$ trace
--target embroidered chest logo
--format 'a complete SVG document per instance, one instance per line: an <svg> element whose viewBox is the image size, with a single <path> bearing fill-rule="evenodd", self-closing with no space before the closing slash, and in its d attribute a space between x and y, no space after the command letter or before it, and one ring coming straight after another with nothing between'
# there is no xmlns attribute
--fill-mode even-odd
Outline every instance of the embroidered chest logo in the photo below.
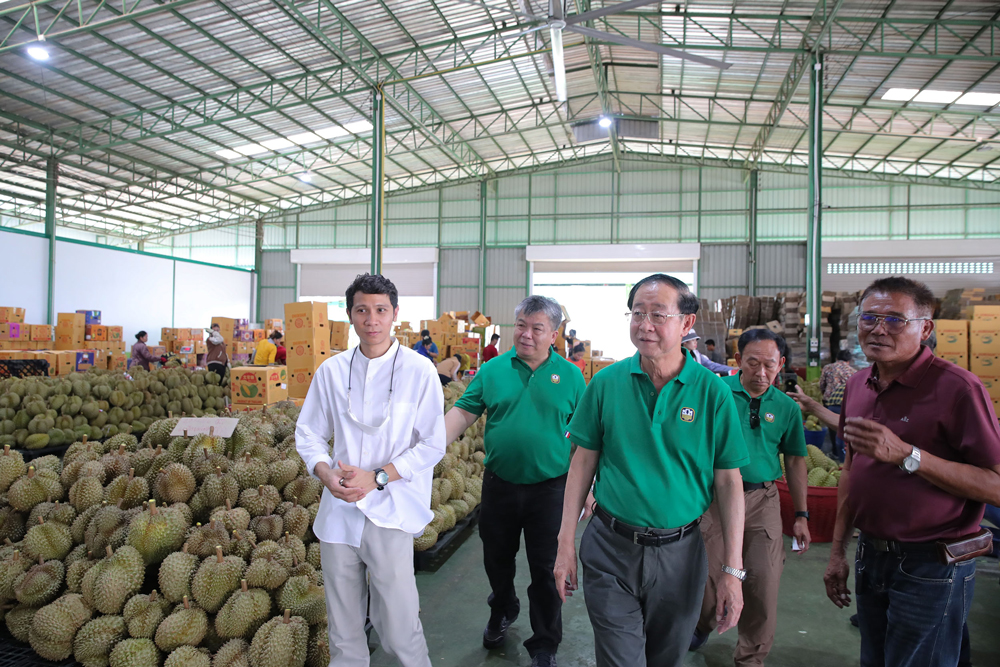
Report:
<svg viewBox="0 0 1000 667"><path fill-rule="evenodd" d="M905 422L909 422L908 416L904 416L900 421Z"/></svg>
<svg viewBox="0 0 1000 667"><path fill-rule="evenodd" d="M766 422L773 423L775 418L773 413L765 413L764 417Z"/></svg>
<svg viewBox="0 0 1000 667"><path fill-rule="evenodd" d="M554 384L559 384L560 382L560 376L557 374L552 374L551 377L551 382Z"/></svg>
<svg viewBox="0 0 1000 667"><path fill-rule="evenodd" d="M683 422L693 422L696 413L694 409L686 407L683 407L680 412L680 420Z"/></svg>

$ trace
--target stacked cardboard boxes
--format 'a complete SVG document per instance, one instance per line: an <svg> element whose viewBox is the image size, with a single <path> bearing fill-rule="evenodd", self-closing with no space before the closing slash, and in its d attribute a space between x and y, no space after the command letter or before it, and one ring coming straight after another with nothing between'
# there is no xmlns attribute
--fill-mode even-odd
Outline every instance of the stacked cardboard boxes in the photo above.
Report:
<svg viewBox="0 0 1000 667"><path fill-rule="evenodd" d="M55 331L55 350L73 350L85 348L86 326L86 316L82 313L59 313L57 317L57 323Z"/></svg>
<svg viewBox="0 0 1000 667"><path fill-rule="evenodd" d="M249 350L253 350L253 340L249 328L248 320L220 317L213 317L211 325L219 325L221 335L226 343L231 361L248 361ZM247 343L251 344L248 348Z"/></svg>
<svg viewBox="0 0 1000 667"><path fill-rule="evenodd" d="M935 328L937 340L936 355L966 369L969 369L969 328L970 322L966 320L935 320Z"/></svg>
<svg viewBox="0 0 1000 667"><path fill-rule="evenodd" d="M288 399L287 370L285 366L243 366L231 369L231 395L233 408L237 410L252 408L257 408Z"/></svg>
<svg viewBox="0 0 1000 667"><path fill-rule="evenodd" d="M327 304L320 302L297 302L285 304L284 310L288 395L293 398L305 398L313 376L317 368L330 356L331 331Z"/></svg>
<svg viewBox="0 0 1000 667"><path fill-rule="evenodd" d="M349 348L349 338L350 324L347 322L334 321L330 320L328 324L330 332L330 337L329 346L331 350L343 351Z"/></svg>
<svg viewBox="0 0 1000 667"><path fill-rule="evenodd" d="M1000 305L977 305L972 306L972 320L969 324L969 369L980 378L993 401L995 409L1000 409Z"/></svg>

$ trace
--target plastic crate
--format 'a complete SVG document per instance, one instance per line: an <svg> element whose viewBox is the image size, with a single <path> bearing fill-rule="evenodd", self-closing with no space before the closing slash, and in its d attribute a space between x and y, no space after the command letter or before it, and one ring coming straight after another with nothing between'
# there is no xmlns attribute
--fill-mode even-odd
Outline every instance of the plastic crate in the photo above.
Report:
<svg viewBox="0 0 1000 667"><path fill-rule="evenodd" d="M414 566L416 571L428 571L433 572L437 571L468 537L472 529L478 522L480 507L476 506L466 517L456 523L454 528L440 535L434 546L422 552L414 552Z"/></svg>
<svg viewBox="0 0 1000 667"><path fill-rule="evenodd" d="M807 509L810 515L809 526L812 541L817 543L832 542L837 510L837 487L821 487L809 486L807 494ZM792 528L795 519L794 514L795 510L789 487L783 479L779 479L775 483L779 493L780 507L783 533L788 536L792 536Z"/></svg>
<svg viewBox="0 0 1000 667"><path fill-rule="evenodd" d="M16 449L22 456L25 462L51 454L61 458L70 445L62 445L30 450L28 449Z"/></svg>
<svg viewBox="0 0 1000 667"><path fill-rule="evenodd" d="M12 378L35 377L49 377L49 362L44 360L0 360L0 379Z"/></svg>
<svg viewBox="0 0 1000 667"><path fill-rule="evenodd" d="M55 662L42 659L29 645L18 642L10 635L5 626L0 626L0 663L0 667L78 667L78 663L71 657L63 661Z"/></svg>

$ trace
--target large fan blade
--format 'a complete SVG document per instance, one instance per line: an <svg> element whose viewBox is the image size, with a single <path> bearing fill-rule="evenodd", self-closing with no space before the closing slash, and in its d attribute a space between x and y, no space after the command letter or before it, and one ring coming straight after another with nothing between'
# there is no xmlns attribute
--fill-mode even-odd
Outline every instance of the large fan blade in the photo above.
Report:
<svg viewBox="0 0 1000 667"><path fill-rule="evenodd" d="M673 57L688 60L724 70L729 69L732 64L696 55L661 45L636 40L620 35L575 25L566 25L566 30L592 38L654 52Z"/></svg>
<svg viewBox="0 0 1000 667"><path fill-rule="evenodd" d="M610 14L614 14L640 7L660 2L663 0L629 0L631 1L606 6L602 8L571 16L566 19L566 24L577 24L593 20Z"/></svg>
<svg viewBox="0 0 1000 667"><path fill-rule="evenodd" d="M560 103L567 101L567 95L566 76L561 28L550 28L551 44L551 50L553 65L557 98Z"/></svg>
<svg viewBox="0 0 1000 667"><path fill-rule="evenodd" d="M564 0L550 0L550 17L561 21L564 17L564 8L563 4Z"/></svg>

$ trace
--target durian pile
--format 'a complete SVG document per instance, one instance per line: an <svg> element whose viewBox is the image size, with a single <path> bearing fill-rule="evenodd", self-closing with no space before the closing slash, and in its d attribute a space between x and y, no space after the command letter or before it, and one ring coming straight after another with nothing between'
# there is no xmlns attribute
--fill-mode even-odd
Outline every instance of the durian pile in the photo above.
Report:
<svg viewBox="0 0 1000 667"><path fill-rule="evenodd" d="M157 370L149 372L138 368L130 370L131 376L118 372L96 370L49 378L11 378L0 381L0 444L23 449L41 449L46 447L68 445L85 437L93 441L111 438L121 433L129 433L141 437L153 422L170 414L195 416L216 415L226 407L225 398L228 394L228 380L213 372L182 369Z"/></svg>
<svg viewBox="0 0 1000 667"><path fill-rule="evenodd" d="M16 639L29 643L42 659L57 661L72 658L87 667L326 667L329 657L319 544L310 530L319 506L322 483L308 475L293 443L297 407L283 403L278 409L243 414L231 439L210 436L170 437L177 419L153 420L140 439L122 432L98 443L83 437L69 447L62 460L48 455L26 464L19 452L6 445L0 457L0 617ZM164 382L154 373L136 379Z"/></svg>
<svg viewBox="0 0 1000 667"><path fill-rule="evenodd" d="M485 454L483 437L485 429L485 415L477 420L458 440L448 446L446 454L435 467L430 507L435 517L425 528L422 534L414 539L414 550L423 552L435 545L441 534L454 528L457 522L466 517L481 501ZM467 388L465 383L453 382L444 387L445 412L451 409Z"/></svg>
<svg viewBox="0 0 1000 667"><path fill-rule="evenodd" d="M809 486L824 487L834 487L838 486L841 473L839 464L828 456L819 448L813 445L807 445L807 454L805 458L807 469L807 477ZM780 453L779 457L783 476L785 475L785 468L784 455Z"/></svg>

